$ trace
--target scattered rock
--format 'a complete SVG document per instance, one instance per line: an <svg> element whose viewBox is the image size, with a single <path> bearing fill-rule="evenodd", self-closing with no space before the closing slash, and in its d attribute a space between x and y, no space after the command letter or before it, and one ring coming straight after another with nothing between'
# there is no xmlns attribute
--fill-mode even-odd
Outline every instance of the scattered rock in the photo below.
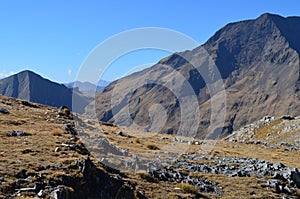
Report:
<svg viewBox="0 0 300 199"><path fill-rule="evenodd" d="M38 192L42 189L43 185L43 184L39 182L35 182L34 185L34 187L30 188L22 188L18 189L18 191L23 192Z"/></svg>
<svg viewBox="0 0 300 199"><path fill-rule="evenodd" d="M282 119L287 120L294 120L296 118L294 117L289 115L285 115L281 117Z"/></svg>
<svg viewBox="0 0 300 199"><path fill-rule="evenodd" d="M6 135L10 137L23 136L28 136L32 135L23 131L16 131L12 130L11 132Z"/></svg>
<svg viewBox="0 0 300 199"><path fill-rule="evenodd" d="M21 104L25 106L27 106L33 108L39 108L39 106L35 104L31 103L27 101L21 101Z"/></svg>
<svg viewBox="0 0 300 199"><path fill-rule="evenodd" d="M119 131L115 133L117 134L115 135L122 136L123 136L123 133L120 131Z"/></svg>
<svg viewBox="0 0 300 199"><path fill-rule="evenodd" d="M160 137L159 140L168 140L170 138L164 137Z"/></svg>
<svg viewBox="0 0 300 199"><path fill-rule="evenodd" d="M46 194L44 190L40 190L38 194L36 195L40 198L44 198L46 195Z"/></svg>
<svg viewBox="0 0 300 199"><path fill-rule="evenodd" d="M65 126L65 129L68 135L69 134L74 135L78 135L77 131L75 130L74 125L69 123L70 124L65 124L66 128Z"/></svg>
<svg viewBox="0 0 300 199"><path fill-rule="evenodd" d="M291 170L291 180L295 183L298 188L300 188L300 174L297 168L295 168Z"/></svg>
<svg viewBox="0 0 300 199"><path fill-rule="evenodd" d="M54 151L55 153L56 151L56 153L61 151L61 148L60 147L56 147Z"/></svg>
<svg viewBox="0 0 300 199"><path fill-rule="evenodd" d="M58 111L58 116L66 117L70 119L74 119L73 118L72 114L70 110L67 106L64 105L60 107Z"/></svg>
<svg viewBox="0 0 300 199"><path fill-rule="evenodd" d="M75 141L80 140L78 138L74 136L75 137L70 138L71 143L72 142L77 142Z"/></svg>
<svg viewBox="0 0 300 199"><path fill-rule="evenodd" d="M190 176L179 173L181 172L176 171L171 167L167 167L165 168L153 171L150 171L150 175L156 179L158 179L162 181L168 181L180 183L184 183L191 184L195 186L201 190L203 192L215 194L219 196L223 195L222 194L222 188L215 182L210 181L205 178L190 177Z"/></svg>
<svg viewBox="0 0 300 199"><path fill-rule="evenodd" d="M0 108L0 113L7 114L11 113L7 110L8 109L3 108Z"/></svg>
<svg viewBox="0 0 300 199"><path fill-rule="evenodd" d="M34 152L33 150L29 149L24 149L23 151L22 149L22 154L26 154Z"/></svg>
<svg viewBox="0 0 300 199"><path fill-rule="evenodd" d="M63 187L57 187L50 195L55 199L67 199L68 197L67 198L68 194L68 190Z"/></svg>
<svg viewBox="0 0 300 199"><path fill-rule="evenodd" d="M183 154L181 159L177 160L173 165L149 172L151 176L163 181L180 182L185 182L199 187L201 191L204 191L210 193L220 194L222 189L216 189L218 186L214 183L201 180L190 176L186 176L175 170L183 170L189 173L195 173L199 172L215 174L220 174L231 177L248 177L252 176L266 179L267 184L279 193L285 193L290 194L295 192L295 186L299 188L300 186L300 174L297 169L291 169L279 162L275 164L262 160L250 158L238 158L234 157L226 158L212 158L204 157L193 154L189 155L187 154ZM207 162L207 164L199 164L194 162ZM267 180L271 175L273 179Z"/></svg>
<svg viewBox="0 0 300 199"><path fill-rule="evenodd" d="M27 178L27 174L26 176L27 171L24 169L23 169L17 173L16 176L18 178Z"/></svg>
<svg viewBox="0 0 300 199"><path fill-rule="evenodd" d="M280 148L286 151L300 151L300 142L297 142L297 139L299 139L300 133L300 117L295 117L288 115L276 118L268 116L266 116L260 120L257 121L243 127L238 130L234 131L231 135L228 136L224 139L230 142L237 142L249 144L254 144L259 145L270 148ZM268 130L265 137L264 136L264 141L256 140L256 135L261 133L262 127Z"/></svg>

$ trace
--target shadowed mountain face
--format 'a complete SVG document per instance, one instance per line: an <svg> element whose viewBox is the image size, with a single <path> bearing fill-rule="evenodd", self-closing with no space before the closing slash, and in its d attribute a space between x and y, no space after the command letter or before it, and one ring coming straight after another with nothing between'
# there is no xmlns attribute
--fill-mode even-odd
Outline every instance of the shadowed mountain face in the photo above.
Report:
<svg viewBox="0 0 300 199"><path fill-rule="evenodd" d="M176 95L176 90L184 90L181 84L176 84L171 71L179 72L193 89L194 93L187 92L187 96L196 95L199 105L199 118L198 137L207 137L207 130L211 123L211 109L212 99L225 99L225 95L221 95L217 92L211 94L207 85L215 83L218 79L213 77L215 73L210 73L212 64L216 66L224 83L226 94L225 106L221 107L218 112L226 113L225 122L211 127L216 130L221 128L223 136L244 125L252 122L266 115L280 116L285 114L298 115L300 110L299 97L299 63L300 41L297 37L300 31L300 17L290 17L284 18L278 15L264 14L254 20L249 20L228 24L217 32L203 45L193 50L174 54L162 60L157 64L150 68L126 77L114 82L98 93L96 100L96 112L99 119L106 122L114 122L128 127L134 123L146 131L152 131L153 123L163 121L158 131L164 133L177 133L183 118L182 104ZM195 120L187 114L195 112L195 106L184 106L184 118L191 118L190 127ZM153 109L158 103L161 109ZM186 124L185 132L189 132L190 130ZM150 75L152 80L145 83L145 79L149 79ZM211 130L211 137L217 137ZM129 111L130 119L125 115ZM139 85L133 89L132 85Z"/></svg>
<svg viewBox="0 0 300 199"><path fill-rule="evenodd" d="M56 83L46 79L30 71L24 71L6 78L0 80L0 94L11 97L13 97L29 101L57 107L64 105L72 109L72 100L76 100L76 106L73 107L73 111L81 113L83 112L84 108L92 99L84 96L78 92L72 90L61 84Z"/></svg>
<svg viewBox="0 0 300 199"><path fill-rule="evenodd" d="M300 110L299 95L299 63L300 41L298 37L300 30L300 17L290 17L284 18L278 15L264 14L257 19L228 24L217 32L203 45L193 50L174 54L164 59L149 69L133 74L114 82L98 93L96 100L96 113L100 120L129 126L134 123L139 125L144 130L149 131L159 125L158 130L163 133L178 133L179 130L187 133L190 129L180 129L184 109L184 115L185 121L189 121L191 125L195 122L199 123L198 133L199 137L207 136L207 130L211 122L212 99L225 99L218 90L211 95L208 85L216 83L215 73L211 71L213 64L217 67L224 83L226 93L226 104L217 110L223 113L226 109L225 123L210 128L218 129L222 127L222 136L230 133L235 129L252 122L266 115L280 116L285 114L298 115ZM192 88L194 92L186 92L186 96L196 95L199 104L182 107L180 101L176 95L176 90L189 90L184 87L176 87L176 78L172 75L172 70L182 75ZM199 121L193 119L189 114L195 112L199 115ZM130 115L130 120L126 115L127 111ZM200 76L199 69L204 72ZM218 137L212 133L210 137ZM145 79L150 81L145 83ZM196 111L199 106L199 112ZM139 85L134 87L131 85Z"/></svg>

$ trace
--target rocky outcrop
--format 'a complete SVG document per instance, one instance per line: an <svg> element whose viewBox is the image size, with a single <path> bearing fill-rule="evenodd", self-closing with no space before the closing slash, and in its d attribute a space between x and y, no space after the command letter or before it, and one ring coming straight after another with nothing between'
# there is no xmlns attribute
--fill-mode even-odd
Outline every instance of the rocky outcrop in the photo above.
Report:
<svg viewBox="0 0 300 199"><path fill-rule="evenodd" d="M88 197L91 198L134 198L134 192L131 186L125 182L118 178L114 178L110 175L97 167L87 157L87 159L80 161L74 163L71 169L76 170L81 174L78 177L74 176L70 176L64 175L53 177L49 182L45 182L41 176L34 176L34 181L32 176L26 174L25 170L23 175L19 175L19 177L12 186L11 189L6 187L6 190L1 189L1 191L5 191L7 195L16 197L24 195L35 195L39 197L39 198L43 198L51 196L56 199L79 199Z"/></svg>
<svg viewBox="0 0 300 199"><path fill-rule="evenodd" d="M259 120L245 126L235 131L224 139L230 142L236 142L248 144L262 145L266 147L273 148L281 148L287 151L300 151L300 132L299 134L300 126L300 118L286 115L280 117L276 117L266 116Z"/></svg>
<svg viewBox="0 0 300 199"><path fill-rule="evenodd" d="M0 96L2 104L9 106L13 115L19 115L31 121L31 125L30 130L34 127L39 130L49 123L51 127L47 129L45 140L35 141L41 136L39 131L35 133L19 130L18 131L12 130L6 133L0 132L1 140L7 139L15 143L20 142L22 147L7 150L13 150L14 158L1 151L1 158L5 163L13 159L9 164L9 168L5 167L0 173L0 198L18 198L22 197L31 198L77 199L88 198L100 198L107 199L144 197L139 193L135 193L135 188L129 181L124 180L125 176L115 170L108 171L104 166L95 159L90 158L90 153L81 142L76 129L73 118L73 113L67 111L67 107L62 107L59 110L54 108L27 102L28 107L24 105L23 101L11 98L7 98ZM24 128L25 121L5 123L1 122L2 127L18 127L18 129ZM44 159L51 158L51 161L45 161ZM31 118L38 118L41 120L38 121ZM22 160L22 155L28 156ZM14 119L19 119L12 116L10 116ZM2 144L7 141L3 141Z"/></svg>

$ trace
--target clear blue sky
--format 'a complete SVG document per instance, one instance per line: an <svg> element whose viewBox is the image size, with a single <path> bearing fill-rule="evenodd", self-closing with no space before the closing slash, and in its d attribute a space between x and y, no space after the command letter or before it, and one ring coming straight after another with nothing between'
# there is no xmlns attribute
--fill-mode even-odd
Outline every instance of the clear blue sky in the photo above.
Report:
<svg viewBox="0 0 300 199"><path fill-rule="evenodd" d="M138 0L130 1L109 1L91 0L87 1L67 0L17 0L1 0L0 5L0 78L25 69L32 70L49 79L60 82L68 82L73 81L80 66L89 53L100 43L112 36L126 30L145 27L159 27L173 29L189 36L202 44L220 28L231 22L255 18L263 13L268 12L285 16L300 16L300 5L299 0L213 0L206 1L196 0L181 1L177 0L160 0L142 1ZM145 51L139 53L135 53L118 60L114 68L106 73L103 79L112 80L123 75L133 67L147 63L155 62L169 54L161 51Z"/></svg>

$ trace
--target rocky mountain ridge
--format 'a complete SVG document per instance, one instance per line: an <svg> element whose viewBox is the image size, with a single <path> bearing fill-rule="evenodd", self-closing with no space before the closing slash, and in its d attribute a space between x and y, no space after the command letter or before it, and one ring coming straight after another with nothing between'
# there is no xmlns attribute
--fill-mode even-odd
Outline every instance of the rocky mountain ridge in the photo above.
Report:
<svg viewBox="0 0 300 199"><path fill-rule="evenodd" d="M151 131L151 125L157 121L165 121L164 126L158 130L163 133L178 133L182 113L180 101L168 87L163 85L172 85L175 80L169 73L173 68L184 77L192 88L198 100L199 106L199 120L198 137L207 137L207 131L210 124L211 106L212 99L225 98L217 93L211 97L206 83L196 68L201 68L209 74L208 70L212 65L216 65L223 80L226 94L226 113L225 121L221 136L225 136L242 126L268 114L276 116L287 114L298 115L300 110L299 97L299 41L297 37L300 21L299 17L284 17L266 13L256 19L232 23L227 25L218 31L203 45L193 50L177 53L163 59L157 64L150 68L115 81L98 93L95 101L98 120L129 126L137 124L146 131ZM155 122L149 115L150 108L157 103L166 110L167 119L157 114ZM195 107L184 106L185 115L196 111ZM152 83L135 86L149 78ZM118 99L113 105L111 99ZM190 132L189 127L182 131ZM130 119L126 115L129 109ZM222 125L213 128L220 129ZM175 90L180 88L175 85ZM195 95L191 92L188 96ZM190 124L194 123L191 118ZM208 54L203 53L204 49ZM210 61L205 63L205 59ZM217 80L212 79L212 83ZM130 89L134 87L134 92ZM220 109L223 113L225 109Z"/></svg>
<svg viewBox="0 0 300 199"><path fill-rule="evenodd" d="M33 102L35 102L51 106L58 107L64 105L68 107L74 111L79 113L83 112L86 105L92 101L92 98L85 96L76 90L70 89L63 85L50 81L31 71L26 70L19 73L0 80L0 94L11 97L13 97ZM76 101L76 105L72 106L74 101Z"/></svg>

